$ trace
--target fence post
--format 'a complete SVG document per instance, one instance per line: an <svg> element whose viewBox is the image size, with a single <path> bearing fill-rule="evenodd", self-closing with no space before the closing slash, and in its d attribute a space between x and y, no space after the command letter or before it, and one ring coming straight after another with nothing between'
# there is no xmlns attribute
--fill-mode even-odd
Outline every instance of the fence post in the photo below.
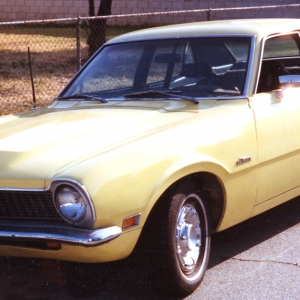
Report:
<svg viewBox="0 0 300 300"><path fill-rule="evenodd" d="M77 57L77 70L79 70L81 66L81 20L79 15L77 16L76 25L76 39Z"/></svg>
<svg viewBox="0 0 300 300"><path fill-rule="evenodd" d="M207 12L207 21L211 21L211 8L209 8Z"/></svg>

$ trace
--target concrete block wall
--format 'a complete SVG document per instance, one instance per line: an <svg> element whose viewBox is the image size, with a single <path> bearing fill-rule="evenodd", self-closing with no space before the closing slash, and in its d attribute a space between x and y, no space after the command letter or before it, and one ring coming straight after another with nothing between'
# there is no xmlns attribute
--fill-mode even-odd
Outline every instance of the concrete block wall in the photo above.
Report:
<svg viewBox="0 0 300 300"><path fill-rule="evenodd" d="M0 22L51 19L76 17L77 15L86 16L88 15L88 0L0 0ZM298 0L256 0L251 1L231 0L174 0L113 0L112 10L112 14L124 14L141 13L154 12L198 9L217 8L240 7L251 6L287 4L297 4ZM95 0L95 6L98 7L100 3L100 0ZM296 10L299 17L299 9Z"/></svg>
<svg viewBox="0 0 300 300"><path fill-rule="evenodd" d="M75 17L78 15L88 14L88 0L0 0L0 21L4 22L9 21L39 20ZM94 1L97 2L101 1Z"/></svg>

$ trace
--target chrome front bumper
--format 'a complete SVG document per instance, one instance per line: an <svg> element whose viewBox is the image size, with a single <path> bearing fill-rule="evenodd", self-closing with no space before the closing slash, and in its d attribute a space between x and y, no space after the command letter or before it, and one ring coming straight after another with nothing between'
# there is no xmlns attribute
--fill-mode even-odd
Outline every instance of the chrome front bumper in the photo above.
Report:
<svg viewBox="0 0 300 300"><path fill-rule="evenodd" d="M120 235L122 231L120 227L114 226L102 229L90 230L73 228L69 227L52 227L44 226L39 227L33 226L24 226L4 225L0 224L0 239L2 238L7 241L11 240L16 241L54 241L62 243L66 243L77 244L87 246L93 246L100 245L106 243Z"/></svg>

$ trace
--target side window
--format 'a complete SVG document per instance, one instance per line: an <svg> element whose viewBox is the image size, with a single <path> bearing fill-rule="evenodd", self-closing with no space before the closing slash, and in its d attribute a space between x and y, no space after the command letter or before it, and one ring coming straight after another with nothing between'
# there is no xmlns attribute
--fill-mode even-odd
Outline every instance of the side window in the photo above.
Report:
<svg viewBox="0 0 300 300"><path fill-rule="evenodd" d="M283 36L278 37L269 39L266 41L264 51L263 58L271 58L284 57L299 56L299 49L297 43L298 41L299 43L299 38L298 33L297 35L293 35Z"/></svg>
<svg viewBox="0 0 300 300"><path fill-rule="evenodd" d="M279 76L291 74L300 74L300 49L299 51L300 43L299 34L298 33L294 34L276 37L267 39L265 43L260 75L257 91L258 93L263 92L269 92L280 88Z"/></svg>

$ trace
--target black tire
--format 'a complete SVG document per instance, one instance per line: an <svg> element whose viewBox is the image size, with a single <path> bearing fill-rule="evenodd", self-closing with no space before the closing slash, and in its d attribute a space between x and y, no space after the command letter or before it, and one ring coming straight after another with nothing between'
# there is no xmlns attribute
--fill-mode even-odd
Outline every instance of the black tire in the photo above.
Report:
<svg viewBox="0 0 300 300"><path fill-rule="evenodd" d="M156 222L152 228L152 233L147 237L152 237L148 242L154 243L155 254L150 265L151 270L150 275L153 288L158 292L166 295L179 296L185 296L191 293L198 287L202 280L208 265L210 250L210 222L207 203L202 195L198 192L188 192L183 189L178 189L165 199L161 199L159 206L155 208L155 217L148 221Z"/></svg>

